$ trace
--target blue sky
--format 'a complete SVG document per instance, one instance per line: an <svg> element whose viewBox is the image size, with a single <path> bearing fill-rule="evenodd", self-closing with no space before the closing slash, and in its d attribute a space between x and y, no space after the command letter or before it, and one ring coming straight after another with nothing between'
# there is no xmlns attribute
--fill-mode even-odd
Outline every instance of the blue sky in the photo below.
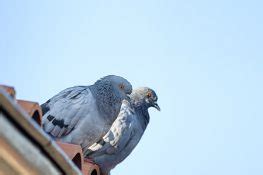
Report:
<svg viewBox="0 0 263 175"><path fill-rule="evenodd" d="M110 74L120 75L128 79L134 87L143 86L149 86L157 92L162 112L150 108L151 120L146 132L139 144L130 156L112 171L112 175L155 174L184 175L251 175L263 174L263 149L262 133L263 65L262 43L263 39L263 22L262 1L223 0L219 1L164 0L160 1L127 1L99 0L97 1L0 1L0 60L1 65L0 74L0 83L14 86L17 91L17 97L41 103L65 88L76 85L89 85L101 77Z"/></svg>

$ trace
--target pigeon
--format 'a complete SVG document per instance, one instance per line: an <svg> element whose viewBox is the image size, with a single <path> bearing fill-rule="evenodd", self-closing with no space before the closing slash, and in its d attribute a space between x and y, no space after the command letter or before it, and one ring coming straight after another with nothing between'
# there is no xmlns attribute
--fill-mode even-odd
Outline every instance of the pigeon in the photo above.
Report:
<svg viewBox="0 0 263 175"><path fill-rule="evenodd" d="M132 85L125 79L119 76L113 75L103 77L92 85L88 86L77 86L65 89L50 99L45 103L41 105L43 113L42 123L44 131L50 135L53 139L68 143L77 144L82 147L83 151L103 137L107 133L115 119L116 119L119 113L122 102L125 99L129 99L128 95L132 93Z"/></svg>
<svg viewBox="0 0 263 175"><path fill-rule="evenodd" d="M160 108L157 103L158 98L155 92L151 89L147 87L144 87L133 90L130 96L130 101L126 100L123 100L119 115L118 116L105 136L99 141L90 146L88 150L84 154L85 158L89 159L100 166L101 172L105 175L109 175L111 170L118 164L124 160L132 151L136 146L140 140L149 122L150 117L148 112L148 108L153 107L160 111Z"/></svg>

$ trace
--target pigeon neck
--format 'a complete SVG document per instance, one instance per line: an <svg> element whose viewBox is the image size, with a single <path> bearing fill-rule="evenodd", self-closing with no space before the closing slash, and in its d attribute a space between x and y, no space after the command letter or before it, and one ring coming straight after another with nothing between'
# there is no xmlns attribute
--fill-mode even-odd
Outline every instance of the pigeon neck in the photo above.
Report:
<svg viewBox="0 0 263 175"><path fill-rule="evenodd" d="M133 105L137 114L138 114L138 119L142 122L140 122L142 126L143 129L145 130L150 120L149 112L148 111L148 107L146 105L139 103L134 103Z"/></svg>
<svg viewBox="0 0 263 175"><path fill-rule="evenodd" d="M90 87L92 93L95 97L98 109L105 120L109 122L113 122L119 111L121 104L121 99L122 98L118 97L118 94L114 94L114 91L112 85L109 83L111 82L103 81L104 82L99 81Z"/></svg>

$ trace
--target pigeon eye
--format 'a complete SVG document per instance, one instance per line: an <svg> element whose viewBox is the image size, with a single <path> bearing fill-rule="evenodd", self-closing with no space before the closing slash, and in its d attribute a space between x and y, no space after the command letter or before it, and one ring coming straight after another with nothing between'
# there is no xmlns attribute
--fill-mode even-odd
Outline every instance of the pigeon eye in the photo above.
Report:
<svg viewBox="0 0 263 175"><path fill-rule="evenodd" d="M121 85L120 83L119 88L123 90L125 86L122 84Z"/></svg>
<svg viewBox="0 0 263 175"><path fill-rule="evenodd" d="M147 95L148 98L152 97L152 93L150 92L148 92Z"/></svg>

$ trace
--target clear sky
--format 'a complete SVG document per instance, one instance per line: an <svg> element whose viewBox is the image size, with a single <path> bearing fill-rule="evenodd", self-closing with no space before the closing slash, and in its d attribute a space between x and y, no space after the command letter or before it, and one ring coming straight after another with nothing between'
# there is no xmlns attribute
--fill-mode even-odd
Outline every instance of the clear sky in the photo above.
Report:
<svg viewBox="0 0 263 175"><path fill-rule="evenodd" d="M76 85L89 85L101 77L110 74L120 75L128 79L134 87L143 86L149 86L158 93L161 112L150 109L151 120L146 132L138 146L126 160L112 171L112 175L143 175L147 174L188 175L263 175L263 142L262 138L263 128L263 110L262 103L263 95L262 91L263 87L263 19L263 1L223 0L218 1L200 0L165 0L125 1L121 0L71 1L2 1L0 3L0 83L16 87L18 98L25 99L42 103L58 92L68 87Z"/></svg>

